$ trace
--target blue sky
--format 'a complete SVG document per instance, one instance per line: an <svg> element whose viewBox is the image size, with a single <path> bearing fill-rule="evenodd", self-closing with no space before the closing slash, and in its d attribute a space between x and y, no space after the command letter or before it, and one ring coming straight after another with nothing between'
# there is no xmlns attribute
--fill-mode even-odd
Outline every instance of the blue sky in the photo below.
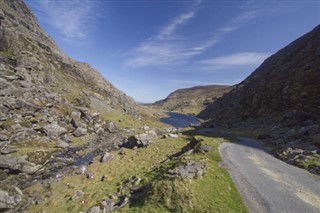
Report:
<svg viewBox="0 0 320 213"><path fill-rule="evenodd" d="M143 0L138 1L106 0L25 0L36 15L41 25L48 33L69 56L77 60L89 63L101 73L118 88L139 102L152 102L164 98L171 92L177 89L199 85L220 84L233 84L241 82L262 63L264 59L302 35L308 32L320 23L320 0L306 1L251 1L240 0L236 1L212 1L200 0L195 1Z"/></svg>

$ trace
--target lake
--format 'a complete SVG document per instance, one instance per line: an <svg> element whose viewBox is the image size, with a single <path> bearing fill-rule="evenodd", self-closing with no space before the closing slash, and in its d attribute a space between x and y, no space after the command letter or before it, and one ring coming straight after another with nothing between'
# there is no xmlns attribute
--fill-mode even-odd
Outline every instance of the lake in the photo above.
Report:
<svg viewBox="0 0 320 213"><path fill-rule="evenodd" d="M166 117L160 118L160 121L167 124L174 126L172 127L181 128L187 127L191 124L200 124L200 122L196 116L187 115L179 113L173 112L167 112L168 117Z"/></svg>

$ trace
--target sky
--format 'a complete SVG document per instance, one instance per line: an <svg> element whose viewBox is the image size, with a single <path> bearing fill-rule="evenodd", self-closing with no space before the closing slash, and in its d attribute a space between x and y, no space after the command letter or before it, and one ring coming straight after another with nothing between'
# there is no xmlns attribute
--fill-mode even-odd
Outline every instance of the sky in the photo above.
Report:
<svg viewBox="0 0 320 213"><path fill-rule="evenodd" d="M24 0L34 12L40 24L57 43L63 51L76 60L89 63L116 87L132 97L138 102L153 102L164 98L170 93L177 89L201 85L223 84L232 85L240 82L248 76L268 57L320 24L320 0L303 0L299 1L279 0L275 1L249 0L228 1L218 0L179 0L173 1L165 0L40 0Z"/></svg>

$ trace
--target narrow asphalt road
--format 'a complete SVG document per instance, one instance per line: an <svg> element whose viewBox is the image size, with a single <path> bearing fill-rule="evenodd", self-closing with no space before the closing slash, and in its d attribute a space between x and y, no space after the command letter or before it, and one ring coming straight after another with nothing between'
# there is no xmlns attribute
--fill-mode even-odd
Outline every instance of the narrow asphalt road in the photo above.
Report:
<svg viewBox="0 0 320 213"><path fill-rule="evenodd" d="M239 138L241 142L235 143L224 143L218 148L223 159L222 166L228 169L243 198L250 210L254 213L272 212L277 213L320 213L320 177L313 175L302 169L289 165L282 161L275 158L264 150L261 142L247 138Z"/></svg>

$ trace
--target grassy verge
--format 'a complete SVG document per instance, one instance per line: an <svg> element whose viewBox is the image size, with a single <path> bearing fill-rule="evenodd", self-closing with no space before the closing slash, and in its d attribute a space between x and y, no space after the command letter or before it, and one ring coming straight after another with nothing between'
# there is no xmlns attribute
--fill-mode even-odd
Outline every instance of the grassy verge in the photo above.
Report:
<svg viewBox="0 0 320 213"><path fill-rule="evenodd" d="M204 140L203 143L212 146L213 150L204 154L194 154L162 163L170 155L178 152L189 142L190 138L194 133L190 132L188 133L180 134L178 138L157 139L155 144L145 148L141 148L136 150L126 149L126 154L123 156L113 152L117 159L110 162L104 163L96 162L89 166L89 170L95 174L93 179L88 179L84 176L71 174L64 177L60 180L52 181L49 186L45 186L37 184L27 189L25 193L33 194L35 192L44 198L44 201L38 205L33 206L30 212L39 212L44 209L47 212L73 212L84 211L92 206L97 204L103 199L117 192L121 195L127 192L119 187L125 180L132 179L133 176L139 176L142 180L141 184L149 186L147 192L135 202L131 203L123 208L118 210L118 212L248 212L236 188L226 170L218 166L221 159L218 151L218 147L225 139L196 135ZM189 159L198 160L206 159L208 163L208 169L205 175L201 178L189 180L184 180L177 178L168 178L165 174L166 170L174 165L182 163ZM76 199L71 199L77 190L81 190L85 193L80 197ZM107 176L107 181L100 181L103 175ZM46 197L49 191L52 196Z"/></svg>

